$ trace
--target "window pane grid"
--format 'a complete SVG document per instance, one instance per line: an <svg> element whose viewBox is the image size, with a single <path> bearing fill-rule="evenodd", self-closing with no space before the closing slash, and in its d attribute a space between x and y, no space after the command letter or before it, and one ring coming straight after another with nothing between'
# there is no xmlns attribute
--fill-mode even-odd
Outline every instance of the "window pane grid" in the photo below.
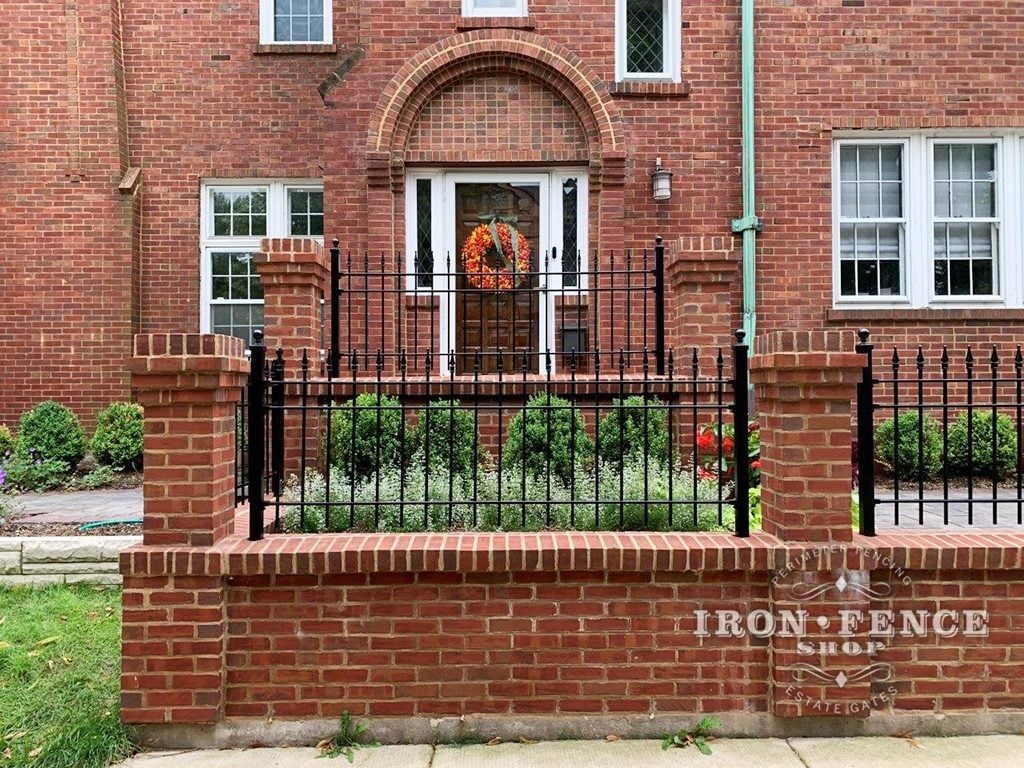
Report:
<svg viewBox="0 0 1024 768"><path fill-rule="evenodd" d="M323 236L323 192L307 190L289 190L288 196L289 210L289 231L292 236L309 236L318 237Z"/></svg>
<svg viewBox="0 0 1024 768"><path fill-rule="evenodd" d="M267 196L265 191L228 191L214 190L213 195L213 210L214 236L265 236L267 232Z"/></svg>
<svg viewBox="0 0 1024 768"><path fill-rule="evenodd" d="M840 225L839 230L840 294L844 296L900 296L904 294L902 265L905 248L905 222L903 208L902 145L865 144L861 145L843 145L840 149Z"/></svg>
<svg viewBox="0 0 1024 768"><path fill-rule="evenodd" d="M274 40L280 42L322 42L324 38L324 21L323 0L274 0Z"/></svg>
<svg viewBox="0 0 1024 768"><path fill-rule="evenodd" d="M630 74L661 74L665 72L665 31L666 23L665 0L627 0L625 25L626 43L626 71Z"/></svg>
<svg viewBox="0 0 1024 768"><path fill-rule="evenodd" d="M968 296L990 296L996 293L996 270L998 219L995 215L996 184L995 163L995 145L991 143L936 143L933 148L933 263L935 295L941 297Z"/></svg>

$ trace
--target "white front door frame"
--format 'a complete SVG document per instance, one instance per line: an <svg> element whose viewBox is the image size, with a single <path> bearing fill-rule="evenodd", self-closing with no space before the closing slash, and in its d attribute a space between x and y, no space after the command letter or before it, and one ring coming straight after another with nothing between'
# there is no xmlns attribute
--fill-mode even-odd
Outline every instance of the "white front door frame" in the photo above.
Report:
<svg viewBox="0 0 1024 768"><path fill-rule="evenodd" d="M441 304L439 338L448 351L438 355L438 374L448 376L448 357L455 349L455 273L460 268L459 259L462 244L456 242L456 227L454 206L456 185L498 183L537 186L540 192L539 231L539 253L533 255L533 265L540 270L538 291L547 300L538 302L538 347L536 364L533 373L545 373L545 356L550 352L552 372L557 368L554 315L556 297L562 293L561 270L558 266L547 275L547 265L556 263L547 258L553 246L561 249L563 231L562 187L566 179L577 178L577 231L581 288L586 289L588 218L588 176L585 168L559 168L512 170L505 168L461 170L429 169L411 169L407 177L406 217L407 245L410 253L414 252L416 216L416 180L431 178L434 241L442 246L435 249L433 288L444 296ZM410 278L407 284L410 291L415 291L415 268L410 261ZM575 286L564 290L575 294L579 289Z"/></svg>

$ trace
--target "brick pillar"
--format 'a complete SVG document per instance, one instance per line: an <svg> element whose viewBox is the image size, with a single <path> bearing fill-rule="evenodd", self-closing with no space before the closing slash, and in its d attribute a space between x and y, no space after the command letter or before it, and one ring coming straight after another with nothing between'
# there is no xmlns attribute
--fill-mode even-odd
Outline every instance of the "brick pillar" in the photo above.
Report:
<svg viewBox="0 0 1024 768"><path fill-rule="evenodd" d="M226 336L193 334L140 334L135 337L135 357L128 363L138 400L145 410L144 465L144 545L211 546L231 532L234 514L235 410L248 369L242 340Z"/></svg>
<svg viewBox="0 0 1024 768"><path fill-rule="evenodd" d="M327 295L330 279L330 264L323 245L311 239L274 239L263 239L255 261L264 289L265 313L265 341L271 357L276 347L283 347L286 362L300 363L304 349L308 351L312 376L318 373L324 326L321 311L321 300ZM292 373L297 373L297 367L292 367Z"/></svg>
<svg viewBox="0 0 1024 768"><path fill-rule="evenodd" d="M319 377L322 371L320 353L322 347L330 344L329 339L324 339L325 321L329 323L329 307L321 308L321 298L330 301L330 258L321 244L311 239L275 239L262 240L261 251L256 257L257 268L264 286L265 308L265 339L268 361L275 359L277 347L282 349L286 380L300 379L303 353L308 353L309 378ZM285 477L302 472L302 420L306 420L306 466L314 466L318 455L322 419L316 409L300 412L301 394L296 388L288 387L285 392L284 430L285 436Z"/></svg>
<svg viewBox="0 0 1024 768"><path fill-rule="evenodd" d="M233 531L234 513L235 410L248 369L242 340L226 336L193 334L152 334L135 336L135 356L129 363L138 400L145 408L144 466L144 543L121 554L121 570L124 577L122 647L122 719L129 723L214 723L223 716L226 625L225 588L219 570L219 553L208 549ZM175 573L184 563L200 576Z"/></svg>
<svg viewBox="0 0 1024 768"><path fill-rule="evenodd" d="M856 614L866 615L869 609L870 572L860 569L860 558L848 548L853 538L851 507L851 422L857 382L861 376L863 357L854 352L855 334L836 331L781 331L757 337L750 369L761 426L762 508L764 530L787 542L816 546L794 547L786 565L776 564L769 590L769 610L773 616L805 615L804 633L788 634L777 631L771 636L771 713L780 717L842 716L867 717L873 690L873 653L867 623L847 618Z"/></svg>
<svg viewBox="0 0 1024 768"><path fill-rule="evenodd" d="M754 386L761 427L762 509L764 530L788 542L852 541L851 512L851 416L857 381L862 373L863 357L853 352L854 334L836 331L782 331L760 336L755 340L755 354L750 363L750 376Z"/></svg>

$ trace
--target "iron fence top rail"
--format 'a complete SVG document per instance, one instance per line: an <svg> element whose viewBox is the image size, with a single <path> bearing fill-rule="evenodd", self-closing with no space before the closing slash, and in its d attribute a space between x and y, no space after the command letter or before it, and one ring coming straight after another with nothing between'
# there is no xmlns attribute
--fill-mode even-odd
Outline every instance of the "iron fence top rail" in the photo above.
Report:
<svg viewBox="0 0 1024 768"><path fill-rule="evenodd" d="M987 409L1012 409L1023 403L1020 401L984 401L976 400L969 404L965 402L948 402L944 403L938 402L932 403L916 401L895 403L891 401L874 402L874 410L879 411L930 410L934 411L941 410L968 410L977 411Z"/></svg>

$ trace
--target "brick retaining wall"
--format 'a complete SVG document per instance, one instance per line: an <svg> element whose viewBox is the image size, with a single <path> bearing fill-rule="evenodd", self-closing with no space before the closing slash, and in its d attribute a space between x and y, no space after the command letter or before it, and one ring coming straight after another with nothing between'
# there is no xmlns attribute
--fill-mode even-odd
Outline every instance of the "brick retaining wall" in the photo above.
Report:
<svg viewBox="0 0 1024 768"><path fill-rule="evenodd" d="M733 734L851 733L1018 730L1024 727L1024 583L1024 535L1014 532L891 533L869 538L851 532L850 401L860 364L847 334L791 331L760 338L750 369L762 415L762 530L745 539L721 533L269 534L261 541L246 541L247 511L232 513L232 469L218 445L231 431L242 371L240 346L191 337L141 338L134 380L147 407L144 543L120 556L124 583L122 717L162 746L317 741L342 711L372 718L378 739L433 739L435 721L492 718L491 733L518 736L588 734L612 717L617 734L651 735L652 722L682 724L704 714L722 715ZM945 611L987 611L987 635L943 634L941 625L890 637L864 620L840 636L836 623L853 611L905 611L924 622ZM754 635L746 622L759 613L774 620L786 611L806 612L807 632ZM734 612L737 628L702 635L700 612ZM189 445L206 450L211 461L199 464ZM861 650L834 650L836 641Z"/></svg>

